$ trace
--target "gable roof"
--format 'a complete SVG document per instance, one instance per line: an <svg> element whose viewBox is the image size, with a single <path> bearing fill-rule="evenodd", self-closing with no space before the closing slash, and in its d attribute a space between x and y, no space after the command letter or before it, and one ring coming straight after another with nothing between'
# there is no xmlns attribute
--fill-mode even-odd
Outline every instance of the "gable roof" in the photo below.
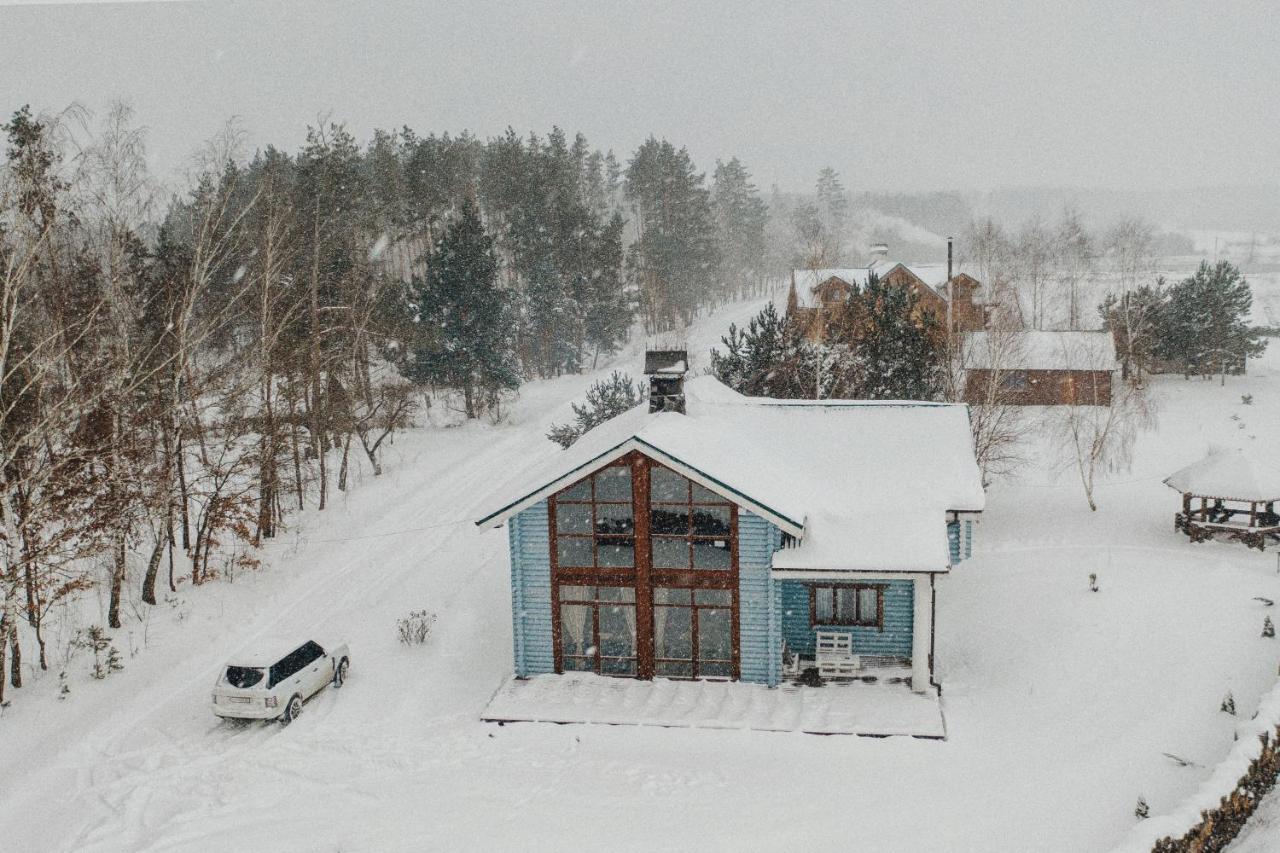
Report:
<svg viewBox="0 0 1280 853"><path fill-rule="evenodd" d="M846 517L865 512L910 512L981 511L986 503L973 451L966 405L919 402L839 401L785 401L743 397L707 375L686 382L686 413L649 413L641 406L596 427L565 451L548 448L547 458L503 487L478 525L496 525L634 449L646 454L799 537L812 530L809 519Z"/></svg>
<svg viewBox="0 0 1280 853"><path fill-rule="evenodd" d="M965 365L969 369L1109 371L1116 368L1117 360L1112 333L1105 331L1020 331L1005 340L983 331L966 334L964 343Z"/></svg>
<svg viewBox="0 0 1280 853"><path fill-rule="evenodd" d="M1162 482L1180 492L1204 497L1263 502L1280 500L1280 469L1241 449L1220 449L1211 452L1204 458L1170 475Z"/></svg>
<svg viewBox="0 0 1280 853"><path fill-rule="evenodd" d="M814 308L817 303L815 289L832 278L837 278L859 290L866 285L871 272L882 278L899 266L913 275L940 299L945 300L943 293L947 281L946 264L930 264L906 263L879 259L864 267L813 269L797 269L792 272L799 308Z"/></svg>

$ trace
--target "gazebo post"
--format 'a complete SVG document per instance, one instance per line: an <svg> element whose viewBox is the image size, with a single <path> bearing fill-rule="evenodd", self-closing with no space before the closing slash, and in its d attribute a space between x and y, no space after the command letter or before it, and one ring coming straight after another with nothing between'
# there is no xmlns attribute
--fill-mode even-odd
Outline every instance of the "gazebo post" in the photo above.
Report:
<svg viewBox="0 0 1280 853"><path fill-rule="evenodd" d="M1250 503L1250 516L1249 527L1252 529L1256 527L1257 513L1257 503L1252 501Z"/></svg>
<svg viewBox="0 0 1280 853"><path fill-rule="evenodd" d="M1208 515L1208 498L1201 496L1200 519L1202 521L1207 521Z"/></svg>

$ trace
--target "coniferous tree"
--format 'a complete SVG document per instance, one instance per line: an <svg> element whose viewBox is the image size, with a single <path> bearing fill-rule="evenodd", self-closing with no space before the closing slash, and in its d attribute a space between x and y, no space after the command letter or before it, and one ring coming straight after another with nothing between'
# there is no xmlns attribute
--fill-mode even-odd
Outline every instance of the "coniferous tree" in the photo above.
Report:
<svg viewBox="0 0 1280 853"><path fill-rule="evenodd" d="M720 259L720 294L724 299L756 290L764 276L765 228L768 218L768 207L762 199L747 170L735 156L726 163L717 161L713 179L712 202L716 220Z"/></svg>
<svg viewBox="0 0 1280 853"><path fill-rule="evenodd" d="M421 384L432 383L458 389L463 393L466 416L472 419L482 413L497 392L518 387L519 377L509 336L504 292L499 289L497 279L498 267L491 238L485 232L477 207L467 199L455 219L448 225L429 261L427 275L414 280L414 293L419 325L424 333L403 368L406 377Z"/></svg>
<svg viewBox="0 0 1280 853"><path fill-rule="evenodd" d="M1245 358L1261 356L1267 342L1248 322L1252 301L1251 289L1237 268L1228 261L1220 261L1212 266L1203 261L1195 274L1170 288L1167 304L1161 314L1157 355L1181 365L1187 376L1194 372L1205 376L1220 373L1225 383L1225 373L1243 366Z"/></svg>

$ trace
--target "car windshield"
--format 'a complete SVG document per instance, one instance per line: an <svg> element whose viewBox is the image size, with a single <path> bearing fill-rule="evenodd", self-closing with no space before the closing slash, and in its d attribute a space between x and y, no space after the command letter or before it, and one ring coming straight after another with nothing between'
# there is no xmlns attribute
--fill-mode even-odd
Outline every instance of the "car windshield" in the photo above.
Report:
<svg viewBox="0 0 1280 853"><path fill-rule="evenodd" d="M229 666L226 672L226 681L231 685L238 688L248 688L257 685L264 677L264 670L260 668Z"/></svg>

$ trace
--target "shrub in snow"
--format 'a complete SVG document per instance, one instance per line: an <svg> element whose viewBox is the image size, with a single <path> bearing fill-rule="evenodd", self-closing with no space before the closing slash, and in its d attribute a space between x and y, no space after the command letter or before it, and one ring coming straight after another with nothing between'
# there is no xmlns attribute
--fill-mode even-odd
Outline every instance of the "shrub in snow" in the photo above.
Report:
<svg viewBox="0 0 1280 853"><path fill-rule="evenodd" d="M1264 617L1264 623L1262 631L1262 636L1268 638L1275 638L1275 628L1273 623L1269 616L1266 617Z"/></svg>
<svg viewBox="0 0 1280 853"><path fill-rule="evenodd" d="M1134 813L1137 818L1144 819L1149 817L1149 807L1144 797L1139 796Z"/></svg>
<svg viewBox="0 0 1280 853"><path fill-rule="evenodd" d="M1253 394L1245 394L1241 396L1241 400L1242 404L1247 405L1251 405L1253 401Z"/></svg>
<svg viewBox="0 0 1280 853"><path fill-rule="evenodd" d="M398 619L397 626L400 643L407 645L423 645L426 641L436 618L435 614L424 610L411 612L408 616Z"/></svg>
<svg viewBox="0 0 1280 853"><path fill-rule="evenodd" d="M70 689L67 680L67 674L65 670L59 672L59 700L65 700L70 693Z"/></svg>
<svg viewBox="0 0 1280 853"><path fill-rule="evenodd" d="M1221 705L1220 710L1231 715L1236 715L1236 708L1233 696L1231 692L1228 692Z"/></svg>
<svg viewBox="0 0 1280 853"><path fill-rule="evenodd" d="M596 426L633 408L644 400L643 390L628 375L615 370L608 379L595 382L588 389L584 404L572 404L576 423L553 425L547 437L566 449L577 441L579 437Z"/></svg>
<svg viewBox="0 0 1280 853"><path fill-rule="evenodd" d="M102 626L92 625L87 631L78 633L71 645L80 648L86 648L92 651L94 658L94 662L91 673L94 678L100 680L106 678L109 674L124 669L117 650L111 643L111 638L105 634Z"/></svg>
<svg viewBox="0 0 1280 853"><path fill-rule="evenodd" d="M1099 587L1097 581L1097 573L1089 573L1089 587L1091 591L1095 592L1099 591Z"/></svg>

